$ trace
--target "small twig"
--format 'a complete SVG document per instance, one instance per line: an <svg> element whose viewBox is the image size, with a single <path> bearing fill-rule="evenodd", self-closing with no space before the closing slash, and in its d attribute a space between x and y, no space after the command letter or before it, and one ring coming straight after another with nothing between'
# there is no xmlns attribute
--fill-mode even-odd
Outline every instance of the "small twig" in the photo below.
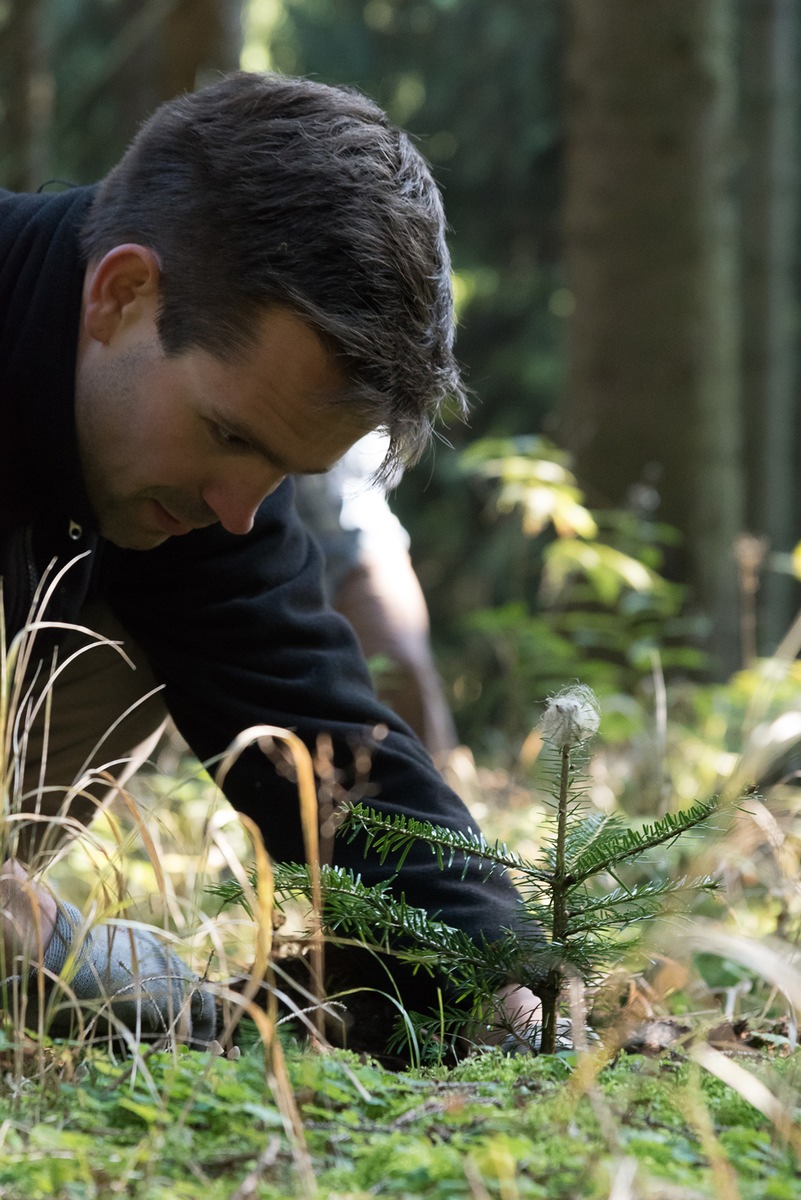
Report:
<svg viewBox="0 0 801 1200"><path fill-rule="evenodd" d="M258 1159L254 1170L247 1175L235 1192L231 1194L230 1200L251 1200L256 1194L265 1172L276 1164L281 1148L280 1138L273 1136L267 1146Z"/></svg>

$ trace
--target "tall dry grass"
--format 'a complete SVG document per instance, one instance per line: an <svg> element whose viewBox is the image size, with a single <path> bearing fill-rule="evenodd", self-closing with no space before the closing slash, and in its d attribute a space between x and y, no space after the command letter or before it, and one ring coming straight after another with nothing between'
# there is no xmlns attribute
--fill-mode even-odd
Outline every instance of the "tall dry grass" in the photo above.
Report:
<svg viewBox="0 0 801 1200"><path fill-rule="evenodd" d="M153 932L193 967L219 1006L221 1025L211 1056L231 1046L236 1027L246 1013L253 1021L263 1044L265 1075L292 1147L302 1193L314 1195L315 1183L298 1110L288 1078L277 1028L279 1017L271 954L276 901L270 862L258 827L229 808L219 791L231 766L247 746L284 743L295 766L306 850L314 884L310 943L314 991L307 1006L322 1037L323 940L320 926L319 841L314 771L308 751L293 733L269 725L243 732L215 768L216 784L198 764L189 764L187 773L166 783L156 760L131 787L116 778L124 762L94 765L72 780L46 781L47 732L42 769L32 780L27 757L32 728L41 721L48 730L58 679L71 660L54 654L39 663L37 641L45 630L80 631L89 641L82 654L101 644L124 656L123 648L82 626L53 625L41 616L63 576L63 570L41 581L29 621L13 639L7 640L0 602L0 862L18 858L21 831L36 826L37 846L29 865L29 883L23 885L34 935L15 942L16 959L10 963L0 946L0 979L4 980L4 1032L12 1051L3 1057L17 1082L71 1076L81 1055L102 1045L118 1058L121 1046L128 1055L120 1063L121 1076L144 1079L156 1103L167 1105L153 1084L147 1063L155 1048L175 1050L180 1039L180 1013L164 1037L145 1045L117 1019L104 999L79 1003L69 983L85 937L109 927ZM45 894L76 904L83 915L73 948L58 978L35 968L43 956L41 930ZM232 872L245 888L252 913L220 911L205 887L225 870ZM46 1038L53 1015L68 1006L74 1017L69 1056L50 1050ZM76 809L94 814L90 826L75 818ZM255 864L255 885L245 864ZM254 998L267 996L266 1008Z"/></svg>

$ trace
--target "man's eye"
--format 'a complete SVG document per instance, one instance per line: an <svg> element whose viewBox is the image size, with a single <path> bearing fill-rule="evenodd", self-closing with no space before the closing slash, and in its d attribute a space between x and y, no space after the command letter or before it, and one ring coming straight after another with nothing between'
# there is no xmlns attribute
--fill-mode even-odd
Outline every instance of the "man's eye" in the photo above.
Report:
<svg viewBox="0 0 801 1200"><path fill-rule="evenodd" d="M213 436L217 443L225 448L230 449L251 450L250 443L244 438L239 435L232 432L216 422L210 422L210 428Z"/></svg>

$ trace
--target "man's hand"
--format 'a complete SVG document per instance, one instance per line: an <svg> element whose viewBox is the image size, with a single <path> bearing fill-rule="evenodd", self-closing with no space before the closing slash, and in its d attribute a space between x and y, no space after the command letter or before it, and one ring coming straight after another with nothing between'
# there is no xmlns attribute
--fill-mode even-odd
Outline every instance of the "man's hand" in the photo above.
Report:
<svg viewBox="0 0 801 1200"><path fill-rule="evenodd" d="M523 1041L526 1030L531 1026L541 1024L541 1003L538 997L529 989L519 984L510 982L502 986L494 995L491 1011L487 1013L486 1023L474 1023L465 1029L465 1035L470 1043L493 1046L505 1044L509 1038L517 1036Z"/></svg>
<svg viewBox="0 0 801 1200"><path fill-rule="evenodd" d="M7 860L0 871L0 920L2 924L2 936L3 958L0 962L0 977L7 977L41 963L54 933L57 911L55 900L45 888L31 879L20 863L14 860Z"/></svg>
<svg viewBox="0 0 801 1200"><path fill-rule="evenodd" d="M521 1032L533 1024L540 1024L542 1016L540 999L530 989L515 983L506 983L495 995L497 1022L507 1029Z"/></svg>
<svg viewBox="0 0 801 1200"><path fill-rule="evenodd" d="M540 1000L530 989L515 983L507 983L495 993L494 1002L493 1023L495 1027L485 1040L486 1044L499 1044L505 1041L510 1033L522 1035L533 1025L540 1025L542 1017L541 1004Z"/></svg>

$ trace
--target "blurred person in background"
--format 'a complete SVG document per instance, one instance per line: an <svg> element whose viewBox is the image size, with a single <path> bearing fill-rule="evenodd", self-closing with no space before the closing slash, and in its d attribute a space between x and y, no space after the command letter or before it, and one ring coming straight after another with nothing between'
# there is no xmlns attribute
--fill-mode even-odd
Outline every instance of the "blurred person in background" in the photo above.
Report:
<svg viewBox="0 0 801 1200"><path fill-rule="evenodd" d="M390 507L387 492L400 482L397 476L384 485L374 481L388 450L386 434L371 433L354 445L326 475L301 477L296 480L296 506L324 553L326 590L332 606L352 624L362 651L372 670L378 696L419 735L438 767L444 767L457 744L456 729L433 657L427 603L410 558L408 533Z"/></svg>

